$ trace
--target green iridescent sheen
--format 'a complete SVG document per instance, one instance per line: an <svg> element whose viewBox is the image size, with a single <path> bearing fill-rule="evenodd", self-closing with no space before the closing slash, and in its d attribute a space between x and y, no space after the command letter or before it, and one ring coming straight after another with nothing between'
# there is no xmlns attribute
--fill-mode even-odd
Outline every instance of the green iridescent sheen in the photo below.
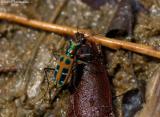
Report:
<svg viewBox="0 0 160 117"><path fill-rule="evenodd" d="M70 41L70 44L67 50L66 51L66 55L70 57L73 57L76 53L76 49L78 49L79 45L78 45L72 41ZM72 54L72 52L73 52L73 53Z"/></svg>

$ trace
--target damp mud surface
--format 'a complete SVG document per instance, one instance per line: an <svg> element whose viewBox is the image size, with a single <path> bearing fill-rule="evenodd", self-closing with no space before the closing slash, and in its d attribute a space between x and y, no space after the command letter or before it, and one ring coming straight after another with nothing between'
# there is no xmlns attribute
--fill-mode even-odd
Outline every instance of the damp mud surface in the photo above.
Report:
<svg viewBox="0 0 160 117"><path fill-rule="evenodd" d="M48 78L45 77L44 68L50 67L55 68L59 55L64 52L68 42L65 38L66 36L56 34L35 29L31 27L27 27L0 19L0 117L38 117L42 116L47 117L65 117L67 116L70 93L67 89L60 93L56 100L51 105L50 100L53 96L54 92L53 87L53 83L49 78L53 76L51 72ZM146 104L150 100L146 96L147 92L157 91L154 90L158 84L153 88L150 86L150 82L154 84L153 82L154 77L158 77L160 73L159 68L160 64L160 60L155 58L150 57L131 52L126 50L112 50L108 48L104 48L106 49L105 57L106 61L106 69L110 83L113 101L113 109L116 117L131 117L136 115L138 117L143 117L146 109L142 108L153 106L157 107L156 114L160 112L158 109L158 103L153 105L151 101L150 106ZM118 0L100 0L103 2L97 3L93 3L89 0L28 0L28 3L0 3L0 12L4 12L16 14L16 15L32 19L44 21L77 28L77 32L79 28L90 29L94 32L94 35L102 34L105 35L117 8ZM132 37L134 38L134 42L152 46L156 49L160 50L160 0L138 0L150 12L147 14L142 11L136 14L136 19ZM130 96L140 101L140 103L132 104L127 100ZM127 110L128 103L132 105L135 109L131 110ZM158 93L155 98L153 94L151 99L157 99L160 94ZM122 38L124 41L130 41L127 36ZM132 53L132 58L128 56ZM52 17L56 14L56 18ZM128 95L129 91L132 93ZM64 1L63 7L61 6Z"/></svg>

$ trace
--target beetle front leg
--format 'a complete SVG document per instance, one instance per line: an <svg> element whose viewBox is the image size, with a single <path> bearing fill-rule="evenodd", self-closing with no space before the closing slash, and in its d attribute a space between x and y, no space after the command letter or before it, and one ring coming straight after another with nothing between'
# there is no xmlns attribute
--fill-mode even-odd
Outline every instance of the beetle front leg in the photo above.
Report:
<svg viewBox="0 0 160 117"><path fill-rule="evenodd" d="M56 70L53 68L44 68L44 74L45 72L44 79L47 79L47 84L48 84L46 92L44 95L44 97L47 92L49 89L49 100L51 100L51 96L52 98L51 93L49 86L48 73L48 72Z"/></svg>

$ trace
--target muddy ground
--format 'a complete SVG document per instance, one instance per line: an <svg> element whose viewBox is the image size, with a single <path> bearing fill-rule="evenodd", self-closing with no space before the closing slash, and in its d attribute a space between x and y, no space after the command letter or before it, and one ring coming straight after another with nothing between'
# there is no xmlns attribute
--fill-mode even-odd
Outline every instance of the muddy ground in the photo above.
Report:
<svg viewBox="0 0 160 117"><path fill-rule="evenodd" d="M17 24L0 20L0 67L3 68L15 66L17 71L15 72L10 72L0 73L0 117L35 117L41 116L48 117L52 116L59 117L65 117L68 109L68 102L70 94L66 89L52 105L49 103L50 95L53 91L51 88L53 84L51 80L49 86L45 78L43 69L47 67L55 67L56 61L61 53L64 51L67 41L64 40L65 36L60 36L56 34L34 29L29 27L22 26ZM68 0L61 9L57 12L57 16L54 20L53 16L64 0L28 0L29 3L9 3L1 4L0 11L10 13L29 18L49 22L53 22L61 25L65 25L73 27L82 28L92 29L95 34L105 34L117 7L117 2L107 2L100 6L98 9L89 7L88 5L79 0L71 1ZM158 69L160 60L150 57L134 53L132 60L128 59L128 51L122 50L117 51L108 49L108 54L107 58L108 62L106 66L106 70L110 78L113 95L113 102L115 114L117 117L122 116L122 98L124 93L138 87L143 82L144 87L149 84L154 72ZM152 46L159 50L160 48L160 1L156 0L141 0L140 2L151 12L147 14L140 12L136 15L137 19L134 29L134 38L136 43L140 43ZM132 68L130 68L130 64L133 64ZM159 70L155 73L158 74Z"/></svg>

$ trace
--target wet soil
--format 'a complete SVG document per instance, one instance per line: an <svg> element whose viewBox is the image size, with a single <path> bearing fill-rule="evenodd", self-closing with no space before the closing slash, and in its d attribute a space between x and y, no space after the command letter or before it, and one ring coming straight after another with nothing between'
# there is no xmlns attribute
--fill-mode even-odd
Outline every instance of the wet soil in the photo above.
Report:
<svg viewBox="0 0 160 117"><path fill-rule="evenodd" d="M50 80L49 87L45 77L43 69L47 67L54 67L59 56L65 49L67 42L65 39L65 35L63 36L34 29L29 27L25 27L20 25L5 21L0 21L0 67L16 66L17 72L0 73L0 117L21 117L25 116L30 117L42 116L47 117L51 116L58 117L65 117L68 109L69 92L66 90L60 94L56 101L52 104L49 103L50 97L50 93L52 95L54 91L52 90L53 84ZM144 81L147 85L154 72L160 64L160 60L150 57L134 53L133 54L132 60L128 59L128 51L122 50L115 51L108 48L107 63L106 68L112 87L112 92L116 97L113 102L116 116L122 116L122 96L117 96L126 92L139 86L139 82ZM61 25L65 25L73 27L77 27L77 32L79 28L85 28L93 30L94 34L105 34L111 20L117 7L116 2L106 2L97 9L89 7L89 6L79 0L71 1L67 1L67 2L59 13L58 18L53 22ZM137 21L134 30L134 38L136 43L140 43L152 46L158 50L160 50L160 2L157 0L141 0L140 2L150 11L149 15L142 12L137 13ZM12 3L0 4L0 12L6 12L33 19L49 22L56 9L62 1L60 0L55 1L53 0L27 0L30 2L26 4L16 3ZM131 62L133 66L130 67Z"/></svg>

